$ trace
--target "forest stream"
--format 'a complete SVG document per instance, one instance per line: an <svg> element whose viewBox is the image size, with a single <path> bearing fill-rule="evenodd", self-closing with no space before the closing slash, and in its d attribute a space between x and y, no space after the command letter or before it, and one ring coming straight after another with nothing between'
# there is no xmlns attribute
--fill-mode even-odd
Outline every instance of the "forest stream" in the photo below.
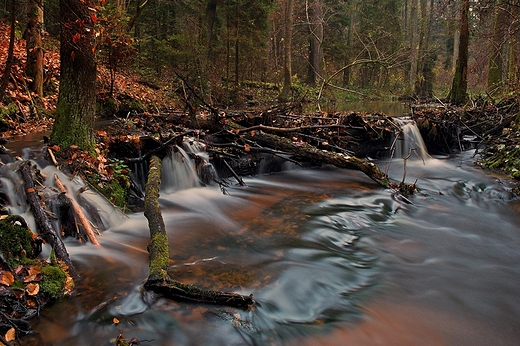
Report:
<svg viewBox="0 0 520 346"><path fill-rule="evenodd" d="M223 193L218 186L185 186L192 177L179 167L188 164L185 160L166 162L163 166L163 182L160 201L170 243L170 275L182 282L207 288L253 295L257 305L249 311L225 307L155 299L141 290L148 273L148 223L141 212L124 216L93 193L87 192L97 206L107 227L100 238L101 247L65 240L69 253L81 276L75 295L61 300L46 308L32 325L44 345L110 345L120 333L128 339L138 340L140 345L492 345L516 345L520 337L520 265L519 200L512 198L507 177L487 173L473 165L473 150L453 157L429 157L406 161L406 180L417 180L420 192L406 199L378 185L360 172L325 166L321 168L302 168L286 163L282 172L243 178L247 186L231 186ZM379 166L397 181L403 176L403 159L378 162ZM53 176L55 167L41 167L46 176ZM12 177L3 168L4 184ZM31 225L31 218L23 214Z"/></svg>

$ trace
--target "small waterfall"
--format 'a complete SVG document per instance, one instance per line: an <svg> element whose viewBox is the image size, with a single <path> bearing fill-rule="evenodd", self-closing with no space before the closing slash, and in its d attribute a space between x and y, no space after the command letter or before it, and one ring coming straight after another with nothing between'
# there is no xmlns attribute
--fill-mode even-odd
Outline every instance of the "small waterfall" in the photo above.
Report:
<svg viewBox="0 0 520 346"><path fill-rule="evenodd" d="M206 146L195 138L190 137L183 141L182 147L178 146L173 147L168 156L163 159L162 170L162 178L161 189L166 192L170 193L190 188L200 187L205 184L209 184L215 181L220 181L217 173L214 167L209 161L209 154L205 151Z"/></svg>
<svg viewBox="0 0 520 346"><path fill-rule="evenodd" d="M54 166L50 165L43 166L32 160L45 178L40 193L48 207L57 206L54 202L56 195L60 193L55 189L50 187L54 186L55 176L58 176L61 181L69 191L69 197L76 200L79 204L83 206L83 211L89 220L92 220L94 227L101 231L121 223L122 218L124 217L122 213L111 205L106 199L91 189L83 190L86 185L84 181L77 176L72 180ZM23 217L31 229L36 230L37 226L31 211L27 204L22 179L16 172L17 172L22 161L17 161L3 165L0 169L0 194L5 210L1 211L19 215ZM52 218L51 223L52 221L59 230L59 220ZM58 210L52 210L57 214Z"/></svg>
<svg viewBox="0 0 520 346"><path fill-rule="evenodd" d="M170 193L177 191L195 187L200 187L201 185L199 179L195 170L194 163L184 149L176 145L170 152L169 155L164 158L162 162L162 169L161 176L162 174L161 190Z"/></svg>
<svg viewBox="0 0 520 346"><path fill-rule="evenodd" d="M393 154L393 158L399 158L403 159L408 157L411 159L420 159L424 161L430 158L421 134L414 120L407 118L394 118L395 124L400 127L401 131L396 138L392 146Z"/></svg>

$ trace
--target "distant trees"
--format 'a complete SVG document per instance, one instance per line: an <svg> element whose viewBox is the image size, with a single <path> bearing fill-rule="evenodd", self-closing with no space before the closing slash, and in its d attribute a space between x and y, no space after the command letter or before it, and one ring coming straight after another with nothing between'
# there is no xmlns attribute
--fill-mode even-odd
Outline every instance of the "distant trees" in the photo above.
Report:
<svg viewBox="0 0 520 346"><path fill-rule="evenodd" d="M452 0L199 0L182 2L162 0L103 0L100 6L92 6L84 22L94 13L99 20L96 24L95 58L111 72L112 87L118 69L123 61L126 68L134 68L144 79L165 78L178 85L172 69L184 76L208 100L234 103L237 89L246 81L276 82L282 100L298 96L294 85L307 85L329 90L329 98L342 97L349 91L368 93L374 90L383 90L402 96L425 98L449 93L449 99L457 103L464 102L468 90L478 87L492 95L518 89L520 84L519 54L520 50L520 3L516 0L478 1ZM19 22L27 23L27 75L34 93L41 95L42 69L38 67L43 56L42 46L37 35L41 30L42 0L29 0L17 10ZM64 22L55 15L63 0L44 0L45 28L52 35L58 35L57 27ZM466 11L468 31L460 20L461 9ZM74 43L74 52L79 53L78 44ZM0 14L7 16L5 5ZM88 34L80 33L82 40ZM8 5L15 0L5 0ZM465 9L470 4L471 11Z"/></svg>

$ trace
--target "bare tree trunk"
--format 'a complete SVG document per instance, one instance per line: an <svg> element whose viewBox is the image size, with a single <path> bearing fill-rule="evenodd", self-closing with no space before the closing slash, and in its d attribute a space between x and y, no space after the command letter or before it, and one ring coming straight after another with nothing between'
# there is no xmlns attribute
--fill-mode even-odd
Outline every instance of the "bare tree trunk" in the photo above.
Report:
<svg viewBox="0 0 520 346"><path fill-rule="evenodd" d="M321 68L323 57L323 49L322 45L324 32L323 27L323 10L321 0L313 0L309 7L309 2L306 0L307 14L307 18L309 29L309 48L308 67L307 84L315 86L317 78L322 78L322 68Z"/></svg>
<svg viewBox="0 0 520 346"><path fill-rule="evenodd" d="M417 78L417 74L419 55L419 37L417 27L418 29L418 12L419 0L411 0L410 15L409 39L410 49L410 59L409 82L409 89L410 93L413 93L415 87L415 83Z"/></svg>
<svg viewBox="0 0 520 346"><path fill-rule="evenodd" d="M26 75L33 79L29 86L31 90L41 97L43 96L43 82L44 78L43 67L43 58L44 54L42 37L43 27L43 1L39 0L29 0L27 8L27 14L28 20L26 29L24 35L26 42L27 61L26 66Z"/></svg>
<svg viewBox="0 0 520 346"><path fill-rule="evenodd" d="M4 95L7 88L10 76L12 66L14 62L14 49L15 35L16 13L16 1L12 0L11 5L10 12L10 19L11 23L10 32L10 39L8 51L8 55L5 68L3 72L2 79L0 83L0 103L3 99Z"/></svg>
<svg viewBox="0 0 520 346"><path fill-rule="evenodd" d="M345 65L349 65L352 59L353 41L353 34L355 25L356 15L355 17L356 7L356 3L352 0L352 6L350 14L350 21L347 36L347 46L348 52L347 50ZM351 75L351 67L344 69L343 76L343 86L348 87L350 83Z"/></svg>
<svg viewBox="0 0 520 346"><path fill-rule="evenodd" d="M460 13L460 30L459 53L457 59L456 66L451 89L448 98L449 102L458 105L465 104L467 96L467 72L468 56L469 34L469 22L468 18L469 14L469 0L463 0Z"/></svg>
<svg viewBox="0 0 520 346"><path fill-rule="evenodd" d="M214 25L216 21L216 17L217 11L218 0L209 0L206 9L206 51L209 61L214 61L213 46L213 37Z"/></svg>
<svg viewBox="0 0 520 346"><path fill-rule="evenodd" d="M280 95L279 100L283 102L288 100L289 94L291 90L292 84L291 77L292 79L292 58L291 54L292 44L293 20L293 0L287 0L286 4L285 13L285 21L284 58L285 56L284 65L284 82L282 90Z"/></svg>

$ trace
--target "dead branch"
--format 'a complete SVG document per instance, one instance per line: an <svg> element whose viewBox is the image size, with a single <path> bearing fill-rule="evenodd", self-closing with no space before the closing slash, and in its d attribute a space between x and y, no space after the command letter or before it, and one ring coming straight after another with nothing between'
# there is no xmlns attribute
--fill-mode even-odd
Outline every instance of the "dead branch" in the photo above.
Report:
<svg viewBox="0 0 520 346"><path fill-rule="evenodd" d="M287 128L273 127L260 124L252 127L236 130L238 133L242 133L257 130L262 130L268 132L286 133L302 131L303 130L315 129L336 128L351 128L348 126L337 124L325 125L303 126Z"/></svg>

